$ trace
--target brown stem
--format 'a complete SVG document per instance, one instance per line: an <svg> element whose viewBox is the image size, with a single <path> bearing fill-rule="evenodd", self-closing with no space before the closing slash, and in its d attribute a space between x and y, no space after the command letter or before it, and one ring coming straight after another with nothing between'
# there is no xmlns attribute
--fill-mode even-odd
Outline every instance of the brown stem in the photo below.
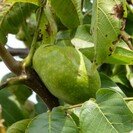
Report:
<svg viewBox="0 0 133 133"><path fill-rule="evenodd" d="M55 107L59 106L59 104L58 99L51 94L43 83L38 76L35 71L31 68L27 68L26 72L27 74L27 80L25 80L25 84L28 86L35 92L39 95L46 104L51 111L53 107Z"/></svg>
<svg viewBox="0 0 133 133"><path fill-rule="evenodd" d="M20 75L22 71L22 67L20 66L22 66L20 61L16 61L12 56L7 50L4 46L5 45L0 44L0 55L2 59L6 65L11 71L17 75Z"/></svg>
<svg viewBox="0 0 133 133"><path fill-rule="evenodd" d="M126 43L131 50L133 50L133 46L131 42L131 37L124 31L122 31L121 36L121 37Z"/></svg>

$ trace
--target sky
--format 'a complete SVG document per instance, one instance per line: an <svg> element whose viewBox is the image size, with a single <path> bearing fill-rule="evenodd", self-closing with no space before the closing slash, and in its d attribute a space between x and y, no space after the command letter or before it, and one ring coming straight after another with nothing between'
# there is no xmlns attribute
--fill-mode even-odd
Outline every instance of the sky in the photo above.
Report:
<svg viewBox="0 0 133 133"><path fill-rule="evenodd" d="M22 44L24 43L20 41L15 38L15 36L10 34L9 36L8 34L8 40L7 45L11 46L9 47L18 48L24 48L26 47ZM3 62L0 62L0 81L4 75L10 72L10 71ZM36 103L35 93L33 93L33 95L29 98L30 100L35 102Z"/></svg>

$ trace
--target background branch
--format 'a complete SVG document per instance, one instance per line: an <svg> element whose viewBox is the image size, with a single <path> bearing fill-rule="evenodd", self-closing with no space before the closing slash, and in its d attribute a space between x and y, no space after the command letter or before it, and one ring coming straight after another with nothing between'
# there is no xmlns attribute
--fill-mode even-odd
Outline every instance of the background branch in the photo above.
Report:
<svg viewBox="0 0 133 133"><path fill-rule="evenodd" d="M28 53L29 53L29 49L27 48L13 48L8 46L8 48L7 49L12 56L19 56L23 58L27 57Z"/></svg>

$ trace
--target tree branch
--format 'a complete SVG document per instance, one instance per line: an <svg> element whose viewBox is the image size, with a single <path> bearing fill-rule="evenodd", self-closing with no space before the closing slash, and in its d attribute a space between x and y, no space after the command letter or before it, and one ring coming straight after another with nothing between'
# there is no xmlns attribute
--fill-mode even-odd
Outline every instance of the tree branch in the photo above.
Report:
<svg viewBox="0 0 133 133"><path fill-rule="evenodd" d="M32 69L31 68L27 69L29 68L26 68L27 78L27 80L25 80L25 84L29 87L35 92L39 95L46 104L50 110L54 109L52 108L55 107L59 106L59 102L57 98L52 95L48 90L44 84L40 79L36 72Z"/></svg>
<svg viewBox="0 0 133 133"><path fill-rule="evenodd" d="M0 43L0 55L3 61L10 70L17 75L20 75L22 72L22 65L20 61L16 61L12 56L7 50L2 43L1 45Z"/></svg>
<svg viewBox="0 0 133 133"><path fill-rule="evenodd" d="M28 53L29 53L29 49L27 48L13 48L8 46L8 48L7 49L12 56L19 56L24 58L27 57Z"/></svg>
<svg viewBox="0 0 133 133"><path fill-rule="evenodd" d="M133 50L133 46L131 42L131 37L124 31L122 31L121 36L121 37L126 43L131 50Z"/></svg>

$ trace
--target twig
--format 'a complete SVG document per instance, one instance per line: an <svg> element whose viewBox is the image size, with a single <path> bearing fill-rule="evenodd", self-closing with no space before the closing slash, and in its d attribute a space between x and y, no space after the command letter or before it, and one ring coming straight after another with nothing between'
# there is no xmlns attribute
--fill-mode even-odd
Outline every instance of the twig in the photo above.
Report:
<svg viewBox="0 0 133 133"><path fill-rule="evenodd" d="M65 110L71 109L79 107L83 106L82 105L82 103L74 105L73 105L66 107L62 108Z"/></svg>
<svg viewBox="0 0 133 133"><path fill-rule="evenodd" d="M133 101L133 97L128 97L123 99L126 101Z"/></svg>
<svg viewBox="0 0 133 133"><path fill-rule="evenodd" d="M131 42L131 37L124 31L121 32L121 37L126 43L131 50L133 50L133 46Z"/></svg>
<svg viewBox="0 0 133 133"><path fill-rule="evenodd" d="M24 66L29 67L27 66L31 66L32 62L32 58L36 49L36 44L39 32L39 27L41 20L41 19L44 9L45 4L46 6L47 0L42 0L42 3L39 15L38 20L37 26L35 31L31 46L31 48L29 54L26 59L24 63Z"/></svg>
<svg viewBox="0 0 133 133"><path fill-rule="evenodd" d="M0 43L0 55L2 59L6 65L11 71L17 75L20 75L22 71L22 66L20 61L16 61L12 56L7 50L2 43L1 45Z"/></svg>

